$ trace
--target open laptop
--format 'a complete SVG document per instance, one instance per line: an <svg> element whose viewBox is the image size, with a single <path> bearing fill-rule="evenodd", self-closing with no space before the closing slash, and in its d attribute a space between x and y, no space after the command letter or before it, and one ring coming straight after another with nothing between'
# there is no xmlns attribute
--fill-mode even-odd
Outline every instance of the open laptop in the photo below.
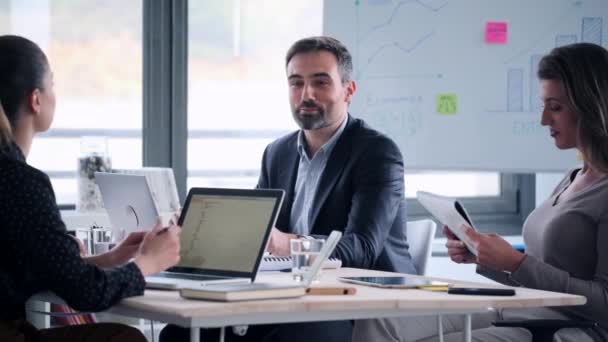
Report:
<svg viewBox="0 0 608 342"><path fill-rule="evenodd" d="M123 231L127 233L138 231L152 230L158 216L158 211L145 176L141 175L131 175L115 173L95 172L95 179L96 183L99 187L103 202L109 218L112 228L114 232Z"/></svg>
<svg viewBox="0 0 608 342"><path fill-rule="evenodd" d="M304 273L302 281L297 283L269 283L233 284L212 284L204 286L192 286L181 289L180 294L183 298L204 299L227 301L250 300L260 299L283 298L303 296L306 292L306 290L311 284L322 267L322 265L328 258L340 240L342 233L338 231L332 231L309 270ZM296 290L294 291L284 291L286 290Z"/></svg>
<svg viewBox="0 0 608 342"><path fill-rule="evenodd" d="M284 195L283 190L265 189L232 189L210 188L192 188L189 192L179 220L182 229L181 236L181 259L178 265L156 275L146 277L147 288L176 289L210 283L249 283L254 281L261 260L272 228L275 223Z"/></svg>

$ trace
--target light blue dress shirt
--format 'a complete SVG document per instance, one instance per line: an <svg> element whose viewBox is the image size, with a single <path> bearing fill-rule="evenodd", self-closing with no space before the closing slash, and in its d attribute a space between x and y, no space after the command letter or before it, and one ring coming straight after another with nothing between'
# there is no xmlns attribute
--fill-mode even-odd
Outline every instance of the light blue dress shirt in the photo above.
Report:
<svg viewBox="0 0 608 342"><path fill-rule="evenodd" d="M301 129L298 135L297 151L300 157L295 187L294 199L290 219L290 224L293 233L300 235L309 235L311 230L311 210L313 206L313 201L318 187L319 181L323 173L330 155L337 141L345 129L349 117L346 117L341 125L331 138L310 158L306 151L306 143L303 131Z"/></svg>

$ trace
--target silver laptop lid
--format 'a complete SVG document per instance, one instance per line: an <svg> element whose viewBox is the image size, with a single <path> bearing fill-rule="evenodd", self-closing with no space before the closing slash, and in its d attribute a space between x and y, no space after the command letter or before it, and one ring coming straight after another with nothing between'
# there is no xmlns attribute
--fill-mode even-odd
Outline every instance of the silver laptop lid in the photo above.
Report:
<svg viewBox="0 0 608 342"><path fill-rule="evenodd" d="M178 222L182 226L181 239L181 259L178 265L169 269L168 272L249 278L253 283L272 228L275 224L284 196L283 190L267 189L233 189L211 188L191 188Z"/></svg>
<svg viewBox="0 0 608 342"><path fill-rule="evenodd" d="M103 202L111 223L112 229L116 231L123 230L127 233L137 231L143 231L152 229L158 216L158 212L152 196L147 182L145 176L131 175L113 173L95 172L95 181L99 187Z"/></svg>

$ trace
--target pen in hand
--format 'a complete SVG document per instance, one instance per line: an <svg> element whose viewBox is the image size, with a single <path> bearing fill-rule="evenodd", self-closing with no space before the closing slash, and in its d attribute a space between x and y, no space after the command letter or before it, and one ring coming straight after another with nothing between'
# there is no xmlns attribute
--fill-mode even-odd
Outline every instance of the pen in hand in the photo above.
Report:
<svg viewBox="0 0 608 342"><path fill-rule="evenodd" d="M165 227L161 229L157 234L158 235L156 236L161 235L165 233L169 230L170 227Z"/></svg>
<svg viewBox="0 0 608 342"><path fill-rule="evenodd" d="M157 234L157 236L165 233L169 230L171 226L176 225L177 225L179 218L180 217L176 214L174 214L172 218L169 220L168 225L168 226L161 229ZM158 218L162 220L160 217Z"/></svg>

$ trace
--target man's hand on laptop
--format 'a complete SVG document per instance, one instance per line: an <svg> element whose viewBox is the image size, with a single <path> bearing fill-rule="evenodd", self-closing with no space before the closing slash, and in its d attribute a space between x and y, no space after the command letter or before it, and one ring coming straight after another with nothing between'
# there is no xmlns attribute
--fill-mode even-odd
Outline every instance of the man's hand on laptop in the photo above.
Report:
<svg viewBox="0 0 608 342"><path fill-rule="evenodd" d="M282 232L275 227L273 227L271 233L270 239L269 241L267 250L272 254L278 256L286 256L290 255L290 240L298 238L296 234L290 234Z"/></svg>
<svg viewBox="0 0 608 342"><path fill-rule="evenodd" d="M135 258L135 262L140 269L143 275L146 276L158 273L168 268L176 265L180 259L180 237L181 230L179 226L174 225L164 228L159 217L152 231L146 234Z"/></svg>

